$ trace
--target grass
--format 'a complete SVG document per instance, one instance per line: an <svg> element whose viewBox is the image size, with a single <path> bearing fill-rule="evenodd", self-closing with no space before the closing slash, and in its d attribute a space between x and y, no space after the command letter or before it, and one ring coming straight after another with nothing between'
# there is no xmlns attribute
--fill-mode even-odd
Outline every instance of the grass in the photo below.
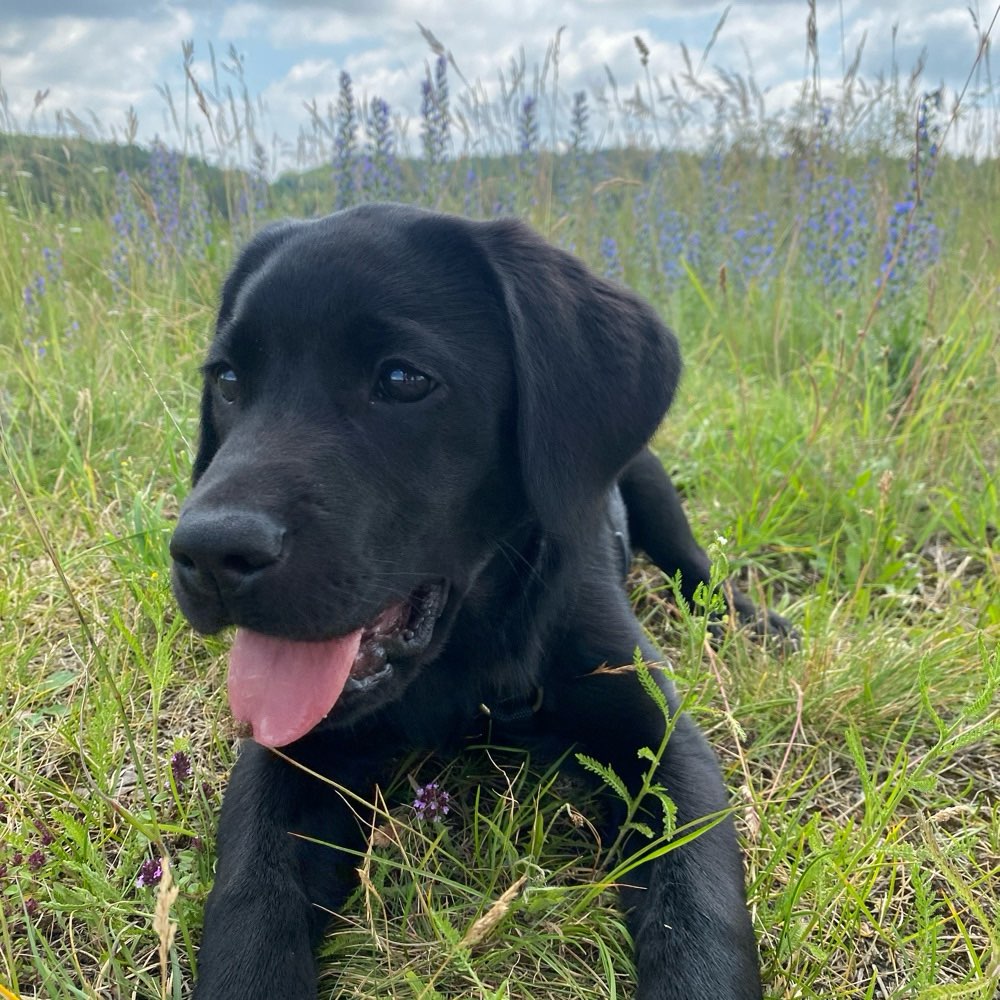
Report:
<svg viewBox="0 0 1000 1000"><path fill-rule="evenodd" d="M897 148L877 157L818 131L804 156L816 175L857 182L866 216L865 251L842 282L823 270L824 248L809 250L809 214L788 197L798 183L792 161L735 144L721 159L630 151L554 156L532 149L530 159L446 160L446 180L402 161L403 196L463 211L470 203L465 167L475 166L473 212L510 199L542 230L648 296L681 334L687 364L679 400L653 443L686 495L689 513L721 576L731 572L799 625L802 648L780 654L733 632L713 646L699 609L675 609L667 580L640 564L631 579L636 612L669 656L690 708L711 736L733 789L768 996L794 998L994 998L1000 985L1000 724L1000 558L997 551L1000 378L996 175L992 163L941 155L912 223L932 216L941 251L899 262L897 281L884 282L881 255L910 175ZM231 170L205 224L212 238L171 235L169 201L150 168L121 185L87 167L86 198L71 199L74 171L61 168L51 184L7 187L0 205L0 422L5 479L0 488L0 715L0 984L13 996L53 998L184 997L189 989L205 896L212 882L214 819L237 744L223 696L226 640L194 637L169 595L167 538L188 481L197 407L197 372L221 278L249 218L236 210L251 184ZM360 866L362 884L328 939L321 993L366 997L587 998L631 995L629 944L606 874L613 862L592 796L572 778L511 748L472 747L458 759L405 761ZM319 174L306 185L283 181L257 216L322 207ZM418 822L410 805L414 787L436 781L452 795L443 823ZM701 236L698 254L665 239L679 217ZM175 192L182 215L197 179L179 164ZM152 870L164 858L170 872L152 887ZM327 173L326 208L340 189Z"/></svg>

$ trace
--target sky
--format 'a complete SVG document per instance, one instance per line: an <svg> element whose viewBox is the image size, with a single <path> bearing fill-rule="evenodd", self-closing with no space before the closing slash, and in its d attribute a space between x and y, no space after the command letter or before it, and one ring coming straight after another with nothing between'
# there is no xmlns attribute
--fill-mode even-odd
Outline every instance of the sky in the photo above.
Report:
<svg viewBox="0 0 1000 1000"><path fill-rule="evenodd" d="M307 101L322 109L336 100L340 72L349 72L358 98L383 97L402 118L419 115L421 79L433 54L417 23L426 27L452 55L465 80L498 93L498 75L523 53L528 69L541 64L559 29L559 92L566 95L584 89L593 99L609 93L608 69L624 94L646 85L634 40L638 35L649 49L649 72L665 87L683 69L682 42L697 66L725 10L730 9L698 78L709 82L718 68L754 77L770 109L788 104L798 92L806 69L806 0L719 3L708 0L507 0L339 0L208 0L0 0L0 96L6 104L6 127L22 131L54 131L59 113L69 111L99 137L123 136L130 107L137 113L139 141L161 137L174 146L182 144L164 96L169 90L182 130L185 106L192 122L200 118L195 100L185 102L184 43L193 43L192 73L205 89L214 88L208 47L214 47L219 85L234 84L234 75L225 69L231 49L239 55L248 92L253 96L258 130L271 150L291 148L301 127L308 123ZM926 49L925 83L929 89L942 83L954 93L962 87L974 62L979 42L973 13L984 31L998 10L995 2L932 0L817 0L821 82L825 93L832 93L863 41L861 73L869 79L889 73L894 59L906 74Z"/></svg>

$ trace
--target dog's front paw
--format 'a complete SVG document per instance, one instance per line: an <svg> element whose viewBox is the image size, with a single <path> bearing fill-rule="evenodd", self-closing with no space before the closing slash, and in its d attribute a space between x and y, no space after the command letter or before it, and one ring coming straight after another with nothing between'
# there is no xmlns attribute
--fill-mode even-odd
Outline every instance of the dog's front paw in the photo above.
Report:
<svg viewBox="0 0 1000 1000"><path fill-rule="evenodd" d="M801 649L801 634L789 620L769 609L765 609L762 614L759 610L753 620L744 623L744 628L756 641L782 652L794 652Z"/></svg>
<svg viewBox="0 0 1000 1000"><path fill-rule="evenodd" d="M738 627L760 643L781 652L797 651L801 644L801 635L789 620L771 609L759 607L751 600L747 594L734 585L730 584L725 587L725 598L730 612ZM711 628L712 637L717 641L722 641L726 624L719 619Z"/></svg>
<svg viewBox="0 0 1000 1000"><path fill-rule="evenodd" d="M250 896L218 889L212 892L206 912L205 936L198 957L197 977L192 1000L317 1000L317 973L304 912L293 904L298 894L291 886L283 886L272 893L264 889Z"/></svg>
<svg viewBox="0 0 1000 1000"><path fill-rule="evenodd" d="M250 955L241 950L238 956L234 954L231 960L220 962L199 962L199 972L191 1000L316 1000L317 993L312 959L309 955L308 971L304 970L302 962L298 962L295 955L277 957L271 956Z"/></svg>

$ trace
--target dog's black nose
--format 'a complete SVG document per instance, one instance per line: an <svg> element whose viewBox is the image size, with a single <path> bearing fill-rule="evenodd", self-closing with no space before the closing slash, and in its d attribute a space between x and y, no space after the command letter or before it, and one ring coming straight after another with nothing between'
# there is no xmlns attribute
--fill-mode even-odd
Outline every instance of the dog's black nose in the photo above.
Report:
<svg viewBox="0 0 1000 1000"><path fill-rule="evenodd" d="M211 510L193 510L182 512L170 542L170 553L181 575L200 577L204 583L214 582L221 592L233 591L254 575L274 564L281 555L285 533L284 527L266 514L247 510L222 508Z"/></svg>

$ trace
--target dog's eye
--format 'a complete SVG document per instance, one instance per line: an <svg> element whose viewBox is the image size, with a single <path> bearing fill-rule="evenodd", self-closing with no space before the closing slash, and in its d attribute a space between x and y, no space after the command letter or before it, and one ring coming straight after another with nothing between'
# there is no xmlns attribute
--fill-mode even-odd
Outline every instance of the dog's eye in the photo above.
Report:
<svg viewBox="0 0 1000 1000"><path fill-rule="evenodd" d="M231 403L237 399L239 394L239 383L235 372L231 368L221 367L214 372L213 376L220 395L226 402Z"/></svg>
<svg viewBox="0 0 1000 1000"><path fill-rule="evenodd" d="M423 399L435 388L437 383L428 375L403 363L393 361L386 364L381 370L376 387L376 398L396 402L413 402Z"/></svg>

